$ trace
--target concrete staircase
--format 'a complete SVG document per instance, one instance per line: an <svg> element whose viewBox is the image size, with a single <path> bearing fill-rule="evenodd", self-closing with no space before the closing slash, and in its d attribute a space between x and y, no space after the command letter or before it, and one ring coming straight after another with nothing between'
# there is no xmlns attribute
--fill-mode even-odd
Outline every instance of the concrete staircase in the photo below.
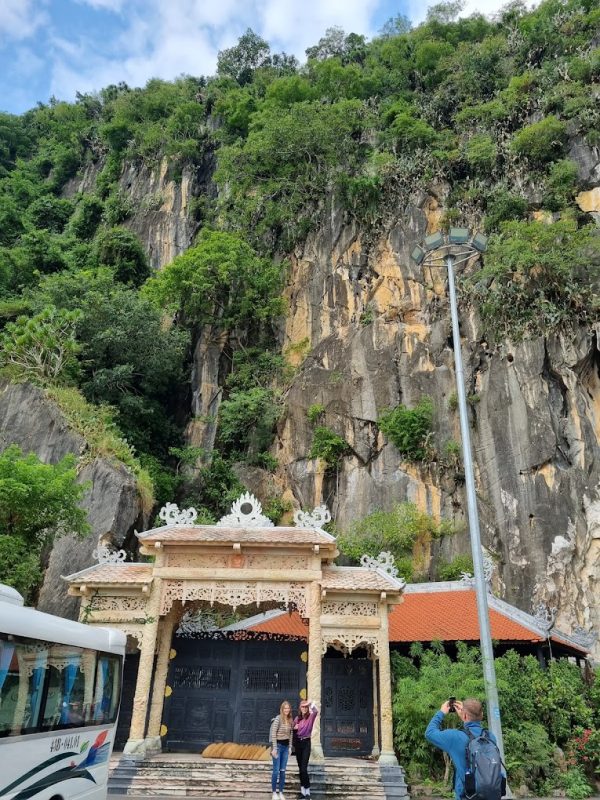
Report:
<svg viewBox="0 0 600 800"><path fill-rule="evenodd" d="M140 761L114 754L112 759L108 790L109 795L180 797L201 798L205 800L270 800L271 794L270 786L271 766L269 762L244 761L232 761L221 759L203 759L197 755L177 754L162 754ZM322 763L310 763L309 770L311 781L311 797L315 800L395 800L409 797L402 768L381 766L377 762L355 759L327 759ZM288 764L285 800L295 800L301 797L296 762L292 758Z"/></svg>

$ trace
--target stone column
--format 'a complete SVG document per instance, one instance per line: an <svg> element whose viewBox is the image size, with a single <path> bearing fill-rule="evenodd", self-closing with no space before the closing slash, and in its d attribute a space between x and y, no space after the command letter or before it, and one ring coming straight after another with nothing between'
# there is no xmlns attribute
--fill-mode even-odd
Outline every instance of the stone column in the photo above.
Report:
<svg viewBox="0 0 600 800"><path fill-rule="evenodd" d="M381 626L379 636L379 672L381 735L381 753L379 759L380 764L398 765L397 759L394 752L393 739L392 699L391 686L391 669L389 645L388 610L385 596L383 596L380 605L380 614Z"/></svg>
<svg viewBox="0 0 600 800"><path fill-rule="evenodd" d="M319 704L319 714L314 722L311 750L311 757L313 761L323 761L324 759L321 741L321 731L320 720L322 708L321 693L322 650L321 629L321 605L320 586L315 582L309 586L310 597L308 662L307 685L308 700L313 700Z"/></svg>
<svg viewBox="0 0 600 800"><path fill-rule="evenodd" d="M166 684L173 631L176 621L176 613L173 607L160 624L159 645L157 653L150 710L146 743L146 751L160 752L162 748L161 742L160 731L164 702Z"/></svg>
<svg viewBox="0 0 600 800"><path fill-rule="evenodd" d="M373 655L371 655L372 671L373 697L373 719L374 743L372 751L372 756L377 757L380 755L379 739L379 703L378 692L377 669L377 661Z"/></svg>
<svg viewBox="0 0 600 800"><path fill-rule="evenodd" d="M146 713L148 705L150 688L154 663L154 656L160 616L161 580L154 577L151 593L146 608L146 615L147 621L144 627L140 651L140 655L129 738L124 748L124 754L134 755L143 758L146 752L145 733Z"/></svg>

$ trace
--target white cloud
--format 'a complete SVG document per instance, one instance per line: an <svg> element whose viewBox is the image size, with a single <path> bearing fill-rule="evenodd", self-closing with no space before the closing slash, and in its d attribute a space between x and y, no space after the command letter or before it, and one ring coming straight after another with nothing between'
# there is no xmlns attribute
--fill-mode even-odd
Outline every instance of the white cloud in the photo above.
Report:
<svg viewBox="0 0 600 800"><path fill-rule="evenodd" d="M46 20L46 15L44 10L36 0L1 0L0 5L0 46L4 45L9 40L23 40L33 35L36 31Z"/></svg>
<svg viewBox="0 0 600 800"><path fill-rule="evenodd" d="M83 5L87 5L95 9L108 10L108 11L119 12L124 6L124 0L77 0L75 1Z"/></svg>
<svg viewBox="0 0 600 800"><path fill-rule="evenodd" d="M348 32L352 31L370 36L375 32L371 30L371 19L379 4L379 0L330 0L326 2L319 0L305 0L301 3L296 0L268 0L259 4L261 17L261 34L269 41L275 40L287 50L294 52L298 57L303 56L306 48L317 43L328 27L340 26Z"/></svg>
<svg viewBox="0 0 600 800"><path fill-rule="evenodd" d="M371 36L376 33L373 21L385 0L168 0L76 0L92 8L120 12L121 32L107 40L102 38L102 29L84 32L77 41L66 41L63 37L50 34L50 92L61 98L72 99L77 91L90 91L122 80L133 86L143 85L152 77L171 79L181 74L209 75L214 73L219 50L233 45L248 26L269 41L274 52L284 49L302 60L307 47L316 43L328 27L339 25L346 30ZM36 14L20 13L24 9L42 8L46 0L0 0L0 32L8 27L24 36ZM478 11L489 15L499 10L507 0L467 0L466 14ZM425 18L427 8L436 1L406 0L405 11L417 24Z"/></svg>

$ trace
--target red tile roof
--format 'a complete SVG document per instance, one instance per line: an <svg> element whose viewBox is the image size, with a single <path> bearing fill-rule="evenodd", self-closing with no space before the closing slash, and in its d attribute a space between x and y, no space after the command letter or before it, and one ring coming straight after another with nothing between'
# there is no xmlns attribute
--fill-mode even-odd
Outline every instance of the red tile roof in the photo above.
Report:
<svg viewBox="0 0 600 800"><path fill-rule="evenodd" d="M323 531L296 527L275 526L270 528L249 527L190 526L165 526L136 534L142 543L164 542L191 543L199 542L212 543L227 543L231 542L279 544L284 543L296 545L303 544L313 544L326 545L335 549L335 541L331 535Z"/></svg>
<svg viewBox="0 0 600 800"><path fill-rule="evenodd" d="M151 583L152 577L153 565L127 562L114 564L108 563L95 565L63 578L71 583L83 584L98 584Z"/></svg>
<svg viewBox="0 0 600 800"><path fill-rule="evenodd" d="M479 639L479 630L475 591L466 589L442 592L420 593L404 593L404 603L394 608L389 618L390 642L435 641L471 641ZM489 612L492 639L515 641L540 641L542 637L522 624L490 607Z"/></svg>
<svg viewBox="0 0 600 800"><path fill-rule="evenodd" d="M248 629L253 631L298 636L308 638L308 625L304 623L298 613L294 611L290 613L284 613L280 615L256 624Z"/></svg>
<svg viewBox="0 0 600 800"><path fill-rule="evenodd" d="M479 641L479 631L475 591L469 588L444 591L416 591L411 587L412 591L405 591L403 603L394 607L389 616L389 638L391 643L422 641ZM492 639L509 643L515 641L539 642L545 640L543 636L510 616L510 607L505 603L501 605L507 607L506 613L491 607L489 611ZM297 613L285 613L249 627L253 631L301 636L307 636L308 632ZM581 652L585 651L562 637L557 631L551 638ZM521 615L518 609L514 608L515 615Z"/></svg>

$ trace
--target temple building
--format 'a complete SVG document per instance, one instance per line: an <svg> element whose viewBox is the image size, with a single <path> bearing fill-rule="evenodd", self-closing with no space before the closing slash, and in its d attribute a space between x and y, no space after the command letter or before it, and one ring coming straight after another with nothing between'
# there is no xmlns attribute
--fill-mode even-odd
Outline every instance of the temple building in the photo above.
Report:
<svg viewBox="0 0 600 800"><path fill-rule="evenodd" d="M361 567L336 566L336 539L323 528L331 516L323 506L312 513L295 512L295 527L273 526L254 497L245 493L216 525L195 525L195 510L181 511L170 503L160 513L165 525L138 534L142 563L125 562L125 554L98 548L99 563L68 577L69 593L81 597L80 621L119 628L129 636L130 652L125 663L124 690L116 746L135 757L165 750L199 752L214 742L266 745L270 721L284 699L296 706L300 697L317 700L321 709L313 735L313 760L329 756L373 756L383 765L397 765L393 744L390 647L405 653L412 642L442 641L452 648L456 641L479 641L475 593L469 581L404 585L389 554L361 559ZM548 620L526 614L489 594L491 632L499 647L535 653L542 663L550 654L584 659L590 647L549 627Z"/></svg>

